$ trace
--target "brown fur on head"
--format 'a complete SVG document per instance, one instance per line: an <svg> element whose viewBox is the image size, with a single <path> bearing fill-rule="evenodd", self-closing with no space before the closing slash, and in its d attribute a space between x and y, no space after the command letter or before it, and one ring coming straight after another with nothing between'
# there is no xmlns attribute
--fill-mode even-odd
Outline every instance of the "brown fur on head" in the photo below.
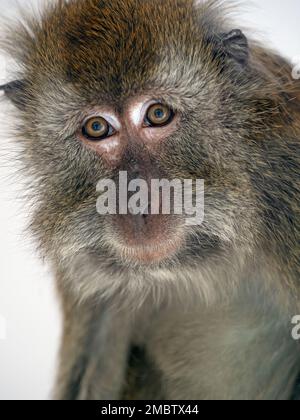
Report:
<svg viewBox="0 0 300 420"><path fill-rule="evenodd" d="M34 177L37 208L33 220L33 228L39 239L43 251L68 278L81 272L79 286L82 293L90 294L111 287L103 278L113 273L118 279L117 287L133 280L133 272L140 286L146 273L152 281L158 271L167 279L175 275L188 280L190 271L197 267L208 275L227 266L235 267L236 274L247 261L266 248L270 258L286 268L285 278L290 281L299 267L299 173L299 83L292 80L290 66L282 59L251 42L224 17L225 11L219 2L208 2L196 6L192 0L72 0L68 2L57 1L44 12L40 19L33 19L16 28L5 41L5 46L21 66L20 80L4 89L19 108L18 118L22 127L23 160L28 173ZM109 218L99 216L96 210L96 183L104 177L116 178L119 169L134 171L133 163L141 169L146 161L150 169L146 176L163 175L171 179L200 178L205 180L205 222L197 228L186 228L179 220L177 236L183 244L168 259L150 265L132 262L125 242L121 244ZM109 168L97 154L80 142L76 134L87 108L107 104L122 115L126 102L142 95L150 95L167 103L174 108L179 116L178 128L158 148L151 151L127 147L117 168ZM90 274L87 284L85 268L87 262L94 267L94 278ZM160 223L157 231L163 231Z"/></svg>

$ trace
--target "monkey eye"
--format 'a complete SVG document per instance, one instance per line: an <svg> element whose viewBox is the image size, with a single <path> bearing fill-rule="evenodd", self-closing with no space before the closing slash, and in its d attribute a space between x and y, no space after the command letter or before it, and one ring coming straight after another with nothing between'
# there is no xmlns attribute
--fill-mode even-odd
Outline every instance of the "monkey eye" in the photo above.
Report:
<svg viewBox="0 0 300 420"><path fill-rule="evenodd" d="M100 117L93 117L86 121L82 129L82 132L85 137L90 140L97 141L104 139L114 134L114 129L104 118Z"/></svg>
<svg viewBox="0 0 300 420"><path fill-rule="evenodd" d="M174 114L173 110L169 107L160 103L156 103L156 104L150 106L148 110L147 111L145 118L145 122L146 126L157 127L161 127L166 125L170 123L173 119L175 114Z"/></svg>

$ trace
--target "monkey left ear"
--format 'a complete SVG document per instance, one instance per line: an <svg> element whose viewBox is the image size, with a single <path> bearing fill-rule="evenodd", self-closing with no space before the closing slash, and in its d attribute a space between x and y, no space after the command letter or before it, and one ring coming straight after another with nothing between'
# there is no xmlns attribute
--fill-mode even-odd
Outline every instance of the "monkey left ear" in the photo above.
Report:
<svg viewBox="0 0 300 420"><path fill-rule="evenodd" d="M19 109L24 110L26 106L26 95L25 91L26 83L24 80L17 80L1 86L0 87L0 91L3 91L6 97L10 99L13 104Z"/></svg>
<svg viewBox="0 0 300 420"><path fill-rule="evenodd" d="M213 52L215 57L223 61L232 60L237 63L243 66L248 63L249 53L249 46L248 41L246 37L241 30L236 29L226 33L222 33L214 37L213 43Z"/></svg>

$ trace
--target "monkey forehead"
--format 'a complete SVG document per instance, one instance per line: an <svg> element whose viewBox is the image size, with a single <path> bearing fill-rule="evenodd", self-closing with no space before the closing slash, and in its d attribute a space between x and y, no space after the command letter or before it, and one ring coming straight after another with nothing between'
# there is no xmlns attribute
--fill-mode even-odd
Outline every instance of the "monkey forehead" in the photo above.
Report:
<svg viewBox="0 0 300 420"><path fill-rule="evenodd" d="M35 36L34 70L46 76L55 72L60 74L66 80L93 92L101 91L115 97L151 84L161 85L179 82L197 66L189 66L192 59L197 59L195 52L201 45L201 33L195 13L193 0L167 0L163 1L153 0L116 0L106 1L96 0L84 1L76 0L68 3L60 2L49 12L45 14L39 31Z"/></svg>

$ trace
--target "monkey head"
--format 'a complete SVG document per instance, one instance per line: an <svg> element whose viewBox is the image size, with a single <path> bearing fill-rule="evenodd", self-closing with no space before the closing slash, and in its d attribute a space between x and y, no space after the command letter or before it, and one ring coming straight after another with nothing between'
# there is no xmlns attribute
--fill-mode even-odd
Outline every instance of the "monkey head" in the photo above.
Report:
<svg viewBox="0 0 300 420"><path fill-rule="evenodd" d="M257 161L264 165L263 152L257 142L262 130L269 131L279 122L271 111L277 106L275 97L270 95L271 83L266 72L258 68L245 35L218 16L218 2L196 4L191 0L110 0L55 2L39 18L31 19L13 29L5 40L5 47L19 64L21 69L15 81L2 88L18 109L18 131L16 135L22 148L21 156L26 173L30 176L33 199L36 205L32 225L43 253L64 271L71 261L77 261L76 269L83 268L88 258L92 259L96 273L112 274L130 278L140 272L141 283L147 274L158 272L168 274L191 269L195 266L212 267L234 255L242 261L251 254L260 229L259 204L253 175L257 172ZM152 179L205 180L205 211L203 224L189 227L183 214L127 214L101 215L96 211L97 183L105 178L119 182L120 173L126 171L129 180L142 179L149 184ZM100 279L92 280L90 275L85 281L97 289Z"/></svg>

